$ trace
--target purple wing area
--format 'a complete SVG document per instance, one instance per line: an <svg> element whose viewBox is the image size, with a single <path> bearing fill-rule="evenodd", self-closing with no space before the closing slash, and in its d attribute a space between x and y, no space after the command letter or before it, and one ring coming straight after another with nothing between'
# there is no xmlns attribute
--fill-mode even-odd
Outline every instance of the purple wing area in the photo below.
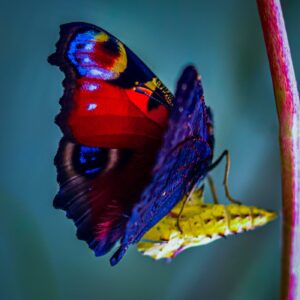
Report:
<svg viewBox="0 0 300 300"><path fill-rule="evenodd" d="M204 178L212 161L213 151L213 136L212 115L205 105L200 78L194 67L188 66L184 71L178 83L177 90L174 101L174 105L170 115L168 127L164 137L163 144L158 154L151 181L144 191L139 201L134 207L130 218L126 226L125 234L121 241L121 245L111 259L111 264L114 265L122 258L130 244L137 243L145 233L171 210L176 203L181 200L183 196L187 194L198 181Z"/></svg>

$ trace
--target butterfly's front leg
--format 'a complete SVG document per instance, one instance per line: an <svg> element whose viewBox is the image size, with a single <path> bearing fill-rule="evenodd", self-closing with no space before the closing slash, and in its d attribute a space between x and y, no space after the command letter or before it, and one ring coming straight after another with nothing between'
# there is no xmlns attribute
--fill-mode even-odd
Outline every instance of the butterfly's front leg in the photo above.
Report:
<svg viewBox="0 0 300 300"><path fill-rule="evenodd" d="M230 168L230 157L229 152L228 150L224 150L223 152L215 162L210 165L209 170L210 171L216 167L222 160L225 156L226 160L225 170L223 182L225 193L226 196L229 201L235 204L241 204L241 202L237 200L232 197L229 191L228 184L228 180Z"/></svg>
<svg viewBox="0 0 300 300"><path fill-rule="evenodd" d="M209 186L210 190L213 200L214 204L219 204L218 196L217 195L215 186L213 178L209 175L207 175L207 179Z"/></svg>

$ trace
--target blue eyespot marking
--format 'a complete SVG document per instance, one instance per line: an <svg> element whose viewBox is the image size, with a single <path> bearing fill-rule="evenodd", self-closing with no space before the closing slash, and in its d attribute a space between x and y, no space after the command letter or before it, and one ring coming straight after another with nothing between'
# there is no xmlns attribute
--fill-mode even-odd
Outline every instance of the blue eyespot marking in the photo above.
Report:
<svg viewBox="0 0 300 300"><path fill-rule="evenodd" d="M113 71L104 69L102 68L93 68L87 71L86 76L96 78L107 80L114 78L114 74L115 74Z"/></svg>
<svg viewBox="0 0 300 300"><path fill-rule="evenodd" d="M78 173L83 175L90 176L96 175L100 172L104 170L107 164L108 160L108 153L109 149L95 147L91 147L79 145L75 149L73 155L73 159L74 167Z"/></svg>
<svg viewBox="0 0 300 300"><path fill-rule="evenodd" d="M94 44L93 43L89 43L85 45L84 49L87 50L92 51L94 48Z"/></svg>
<svg viewBox="0 0 300 300"><path fill-rule="evenodd" d="M84 76L87 72L87 69L79 64L78 59L84 60L86 58L90 58L89 55L93 52L95 41L94 42L94 37L97 33L94 31L86 31L86 32L78 34L72 42L70 43L68 52L67 53L68 57L72 63L77 69L80 74Z"/></svg>
<svg viewBox="0 0 300 300"><path fill-rule="evenodd" d="M95 169L87 170L85 173L87 174L91 174L96 173L101 169L99 168L93 168Z"/></svg>
<svg viewBox="0 0 300 300"><path fill-rule="evenodd" d="M105 80L115 79L117 75L114 71L103 68L96 62L92 60L91 55L95 50L95 46L98 42L94 39L98 32L91 30L85 32L77 34L75 38L70 42L69 48L67 52L67 55L71 62L76 68L80 75L85 76L91 78L95 78Z"/></svg>
<svg viewBox="0 0 300 300"><path fill-rule="evenodd" d="M84 57L83 60L83 62L87 64L92 62L92 60L88 57Z"/></svg>

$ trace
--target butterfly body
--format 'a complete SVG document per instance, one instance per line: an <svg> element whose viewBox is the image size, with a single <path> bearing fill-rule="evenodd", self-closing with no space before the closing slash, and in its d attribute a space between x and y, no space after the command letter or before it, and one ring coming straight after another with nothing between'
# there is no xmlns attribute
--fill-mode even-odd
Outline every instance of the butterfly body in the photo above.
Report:
<svg viewBox="0 0 300 300"><path fill-rule="evenodd" d="M85 23L70 23L61 26L60 38L56 46L56 52L49 57L49 62L60 67L66 76L63 82L64 93L60 101L61 110L55 120L64 134L55 159L60 189L54 200L54 206L66 211L68 217L76 223L78 238L85 240L98 256L105 254L120 240L120 247L111 260L112 265L117 263L122 257L130 244L136 243L148 230L162 218L191 190L195 183L204 178L212 162L214 141L212 116L204 101L200 78L194 67L187 67L178 83L175 97L137 56L119 40L101 28Z"/></svg>

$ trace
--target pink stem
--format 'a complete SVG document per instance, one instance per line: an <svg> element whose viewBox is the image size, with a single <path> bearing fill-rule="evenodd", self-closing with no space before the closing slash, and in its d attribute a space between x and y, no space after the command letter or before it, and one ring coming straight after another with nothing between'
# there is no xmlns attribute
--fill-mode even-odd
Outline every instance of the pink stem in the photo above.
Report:
<svg viewBox="0 0 300 300"><path fill-rule="evenodd" d="M300 104L295 75L286 32L281 6L279 0L257 0L257 3L264 35L270 66L277 109L280 129L279 135L280 139L281 161L282 185L283 225L282 279L281 282L281 299L286 300L300 300Z"/></svg>

